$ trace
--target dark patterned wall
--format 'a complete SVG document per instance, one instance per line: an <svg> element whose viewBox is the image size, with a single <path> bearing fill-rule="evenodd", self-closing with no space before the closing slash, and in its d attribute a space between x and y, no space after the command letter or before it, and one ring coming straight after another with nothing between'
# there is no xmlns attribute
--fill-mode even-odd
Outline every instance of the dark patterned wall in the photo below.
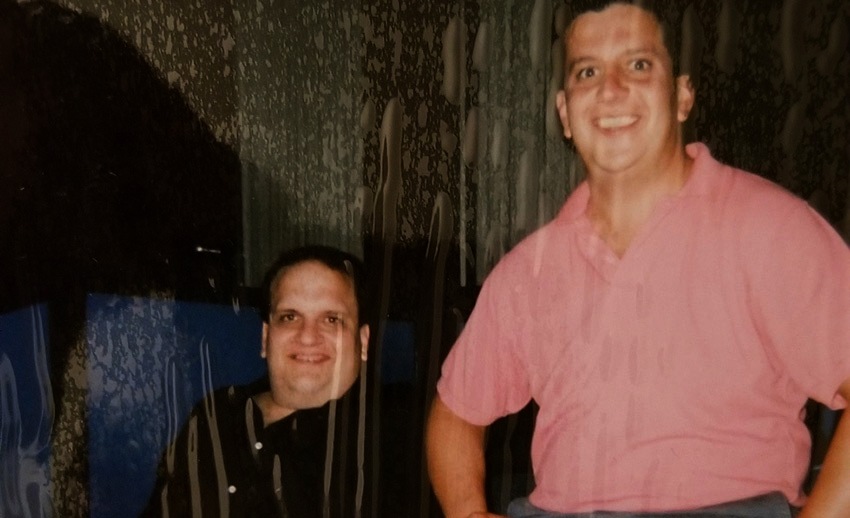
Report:
<svg viewBox="0 0 850 518"><path fill-rule="evenodd" d="M841 1L790 1L786 2L693 2L694 16L699 25L700 54L697 75L696 136L707 143L720 159L773 180L808 200L844 234L845 239L850 238L848 191L850 150L850 5Z"/></svg>

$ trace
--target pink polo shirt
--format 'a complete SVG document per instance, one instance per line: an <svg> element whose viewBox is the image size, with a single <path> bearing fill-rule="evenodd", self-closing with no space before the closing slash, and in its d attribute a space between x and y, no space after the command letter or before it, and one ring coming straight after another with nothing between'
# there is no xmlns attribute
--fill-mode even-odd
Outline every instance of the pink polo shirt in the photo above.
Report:
<svg viewBox="0 0 850 518"><path fill-rule="evenodd" d="M556 219L521 242L496 267L485 282L472 315L444 365L437 392L448 407L469 422L484 425L522 408L533 398L540 406L531 452L537 486L530 496L531 503L551 511L574 512L597 510L654 511L694 508L779 490L793 503L802 504L801 484L808 464L810 441L800 413L808 395L836 409L847 404L835 391L850 374L850 250L833 229L802 201L757 176L719 164L701 143L686 147L695 160L692 176L677 195L661 203L621 260L595 235L585 214L589 191L585 183L572 194Z"/></svg>

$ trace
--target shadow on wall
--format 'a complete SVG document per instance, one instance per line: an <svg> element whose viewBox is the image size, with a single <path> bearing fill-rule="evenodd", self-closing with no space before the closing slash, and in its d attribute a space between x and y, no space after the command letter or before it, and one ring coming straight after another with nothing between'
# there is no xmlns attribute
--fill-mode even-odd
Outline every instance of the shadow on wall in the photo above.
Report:
<svg viewBox="0 0 850 518"><path fill-rule="evenodd" d="M177 289L195 296L197 276L187 275L198 262L196 247L223 252L232 270L240 229L240 177L238 156L217 140L177 91L122 37L95 19L46 2L18 4L2 0L0 74L3 175L2 247L4 308L54 297L82 285L89 291L144 292L154 289Z"/></svg>
<svg viewBox="0 0 850 518"><path fill-rule="evenodd" d="M240 164L236 152L218 141L183 98L135 48L99 20L44 1L19 3L0 0L0 277L0 314L37 304L46 305L49 369L47 397L53 399L45 408L55 408L51 441L54 515L83 516L88 514L85 401L87 385L85 340L86 295L93 292L132 295L168 294L179 299L229 303L237 288L241 223ZM0 333L0 363L8 350L28 347ZM18 378L32 373L18 372Z"/></svg>

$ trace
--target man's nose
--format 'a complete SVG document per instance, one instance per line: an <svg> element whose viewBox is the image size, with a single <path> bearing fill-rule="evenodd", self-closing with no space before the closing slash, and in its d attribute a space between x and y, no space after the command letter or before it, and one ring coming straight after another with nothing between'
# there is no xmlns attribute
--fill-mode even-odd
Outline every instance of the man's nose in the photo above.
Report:
<svg viewBox="0 0 850 518"><path fill-rule="evenodd" d="M305 320L299 330L299 341L304 344L309 345L315 344L320 341L321 337L318 323L310 320Z"/></svg>
<svg viewBox="0 0 850 518"><path fill-rule="evenodd" d="M627 87L620 72L616 70L612 70L606 72L603 76L600 88L600 96L604 99L610 99L618 97L627 91Z"/></svg>

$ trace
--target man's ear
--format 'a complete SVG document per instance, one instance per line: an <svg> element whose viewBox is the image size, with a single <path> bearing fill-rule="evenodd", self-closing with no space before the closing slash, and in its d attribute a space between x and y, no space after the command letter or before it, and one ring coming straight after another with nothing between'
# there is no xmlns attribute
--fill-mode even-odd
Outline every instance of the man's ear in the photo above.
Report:
<svg viewBox="0 0 850 518"><path fill-rule="evenodd" d="M569 125L569 118L567 108L566 95L564 90L560 90L556 95L556 106L563 128L563 133L566 139L571 139L571 133Z"/></svg>
<svg viewBox="0 0 850 518"><path fill-rule="evenodd" d="M370 328L368 324L365 324L361 326L359 331L360 335L361 357L361 361L366 361L368 357L368 350L370 334Z"/></svg>
<svg viewBox="0 0 850 518"><path fill-rule="evenodd" d="M683 74L676 78L676 98L677 119L680 123L686 121L695 103L695 92L689 75Z"/></svg>
<svg viewBox="0 0 850 518"><path fill-rule="evenodd" d="M267 350L268 328L268 323L264 322L262 328L261 351L261 355L262 359L267 357Z"/></svg>

